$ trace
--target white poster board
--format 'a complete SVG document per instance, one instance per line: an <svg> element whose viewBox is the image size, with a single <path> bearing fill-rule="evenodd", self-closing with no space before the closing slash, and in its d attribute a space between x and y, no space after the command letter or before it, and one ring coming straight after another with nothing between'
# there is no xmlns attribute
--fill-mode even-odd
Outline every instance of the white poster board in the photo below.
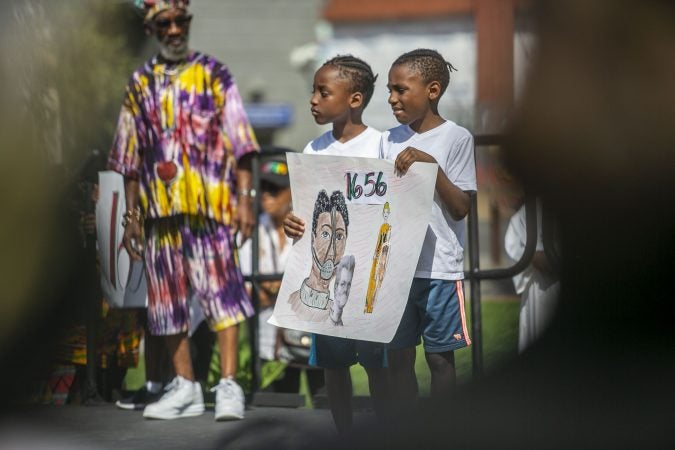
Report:
<svg viewBox="0 0 675 450"><path fill-rule="evenodd" d="M122 175L112 171L99 172L99 199L96 206L96 218L102 290L111 307L120 308L130 308L147 307L147 288L143 262L134 261L132 265L128 254L122 243L124 229L122 225L122 219L126 209L124 182Z"/></svg>
<svg viewBox="0 0 675 450"><path fill-rule="evenodd" d="M391 342L403 313L431 215L437 169L437 164L414 163L404 177L396 176L393 161L363 158L354 158L287 153L294 214L305 221L305 233L293 246L270 323L287 328L328 335L378 342ZM312 231L316 221L316 232Z"/></svg>

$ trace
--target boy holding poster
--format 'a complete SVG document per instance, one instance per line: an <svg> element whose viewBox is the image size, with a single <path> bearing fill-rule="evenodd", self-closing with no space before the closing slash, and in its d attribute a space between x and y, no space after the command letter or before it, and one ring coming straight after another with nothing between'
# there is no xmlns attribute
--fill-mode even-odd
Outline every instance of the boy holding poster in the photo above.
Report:
<svg viewBox="0 0 675 450"><path fill-rule="evenodd" d="M470 345L464 309L463 282L463 262L464 218L470 209L470 192L477 190L472 136L467 130L440 116L438 110L439 100L449 84L450 74L455 68L434 50L419 49L401 55L391 66L388 77L389 103L397 120L401 125L383 133L379 157L395 161L396 172L403 177L414 161L439 163L431 219L418 263L405 311L395 336L389 347L389 364L392 387L397 408L402 412L414 411L418 388L414 367L416 354L415 348L423 335L426 360L431 372L431 397L436 400L445 400L454 388L455 380L454 350Z"/></svg>
<svg viewBox="0 0 675 450"><path fill-rule="evenodd" d="M309 143L304 150L305 154L346 156L378 158L381 133L362 122L362 113L372 96L376 77L367 63L349 54L330 59L315 73L312 94L310 101L312 114L316 123L321 125L332 123L333 128ZM352 424L352 388L349 367L358 361L365 369L368 375L370 390L376 413L380 416L384 411L383 402L387 394L386 354L384 344L353 340L314 334L310 362L324 369L330 407L338 432L346 431ZM300 238L305 232L305 221L289 213L284 222L285 233L291 238Z"/></svg>

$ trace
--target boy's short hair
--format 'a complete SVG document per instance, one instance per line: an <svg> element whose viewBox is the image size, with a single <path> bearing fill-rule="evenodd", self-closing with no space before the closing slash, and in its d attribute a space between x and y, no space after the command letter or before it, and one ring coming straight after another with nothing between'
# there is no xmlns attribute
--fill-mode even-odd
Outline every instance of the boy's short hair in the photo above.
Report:
<svg viewBox="0 0 675 450"><path fill-rule="evenodd" d="M363 109L367 106L374 92L374 85L378 75L374 75L370 65L361 59L349 54L347 55L338 55L326 61L322 66L332 66L338 69L340 76L349 79L353 93L358 92L362 93L364 98L363 105Z"/></svg>
<svg viewBox="0 0 675 450"><path fill-rule="evenodd" d="M434 81L438 81L441 86L441 96L445 91L449 85L450 77L450 73L457 70L450 62L446 61L440 53L435 50L421 48L403 54L396 59L392 66L407 64L413 69L419 72L426 84Z"/></svg>

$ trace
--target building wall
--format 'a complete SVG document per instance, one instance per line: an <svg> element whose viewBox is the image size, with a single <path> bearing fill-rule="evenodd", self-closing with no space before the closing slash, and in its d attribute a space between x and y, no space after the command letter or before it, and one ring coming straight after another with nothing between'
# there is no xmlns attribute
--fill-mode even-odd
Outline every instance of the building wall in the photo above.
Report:
<svg viewBox="0 0 675 450"><path fill-rule="evenodd" d="M333 37L320 42L317 60L320 62L336 54L350 53L367 61L379 76L373 98L364 115L364 122L380 129L386 129L398 125L392 114L388 103L387 76L392 62L403 53L418 48L433 48L439 52L459 70L451 74L450 86L441 99L439 109L442 115L470 129L473 127L475 95L476 65L476 46L473 19L469 16L457 16L439 20L423 20L400 22L382 22L347 24L337 23L333 29Z"/></svg>
<svg viewBox="0 0 675 450"><path fill-rule="evenodd" d="M315 25L323 7L323 0L193 0L190 7L194 17L191 30L191 47L218 57L230 67L244 99L248 99L253 91L263 92L265 101L292 103L294 111L294 124L275 135L275 144L282 145L301 150L308 141L318 135L319 129L314 123L309 112L309 100L311 81L300 71L291 65L290 54L294 49L315 41Z"/></svg>
<svg viewBox="0 0 675 450"><path fill-rule="evenodd" d="M436 19L425 18L396 21L338 21L331 25L322 21L325 0L192 0L191 9L194 14L191 41L193 47L212 54L227 63L234 74L245 101L255 91L263 92L265 101L292 103L295 121L287 128L279 131L275 136L276 144L298 149L327 128L315 125L309 113L309 100L313 72L324 60L339 53L351 53L368 61L379 76L374 96L365 114L365 122L383 130L396 125L387 102L387 75L391 62L403 52L420 47L436 48L460 71L452 74L450 87L441 101L441 114L474 131L476 114L476 33L473 13L446 15ZM517 101L523 85L533 45L532 33L517 22L514 36L515 96ZM309 63L303 71L291 64L291 52L305 46ZM316 52L311 48L311 44L316 44Z"/></svg>

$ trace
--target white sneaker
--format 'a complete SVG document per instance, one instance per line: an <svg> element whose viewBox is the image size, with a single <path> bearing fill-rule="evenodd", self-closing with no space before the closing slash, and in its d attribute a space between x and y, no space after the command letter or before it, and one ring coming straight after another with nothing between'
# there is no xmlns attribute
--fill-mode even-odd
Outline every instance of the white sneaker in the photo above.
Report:
<svg viewBox="0 0 675 450"><path fill-rule="evenodd" d="M165 389L164 395L156 402L146 406L143 413L143 417L153 419L172 419L196 416L203 414L205 410L201 385L197 382L190 381L180 376L176 376L173 380Z"/></svg>
<svg viewBox="0 0 675 450"><path fill-rule="evenodd" d="M243 419L245 407L243 390L232 378L221 379L219 384L212 388L210 392L216 392L215 421L234 420Z"/></svg>

